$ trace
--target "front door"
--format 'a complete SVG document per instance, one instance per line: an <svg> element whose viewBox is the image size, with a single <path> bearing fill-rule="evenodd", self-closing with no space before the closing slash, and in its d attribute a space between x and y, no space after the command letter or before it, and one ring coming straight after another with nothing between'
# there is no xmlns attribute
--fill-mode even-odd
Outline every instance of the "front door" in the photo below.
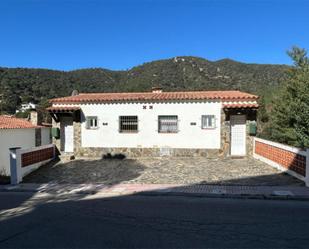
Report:
<svg viewBox="0 0 309 249"><path fill-rule="evenodd" d="M74 150L74 142L73 133L74 135L73 126L73 121L72 117L63 117L61 120L61 150L65 152L73 152Z"/></svg>
<svg viewBox="0 0 309 249"><path fill-rule="evenodd" d="M230 118L230 123L231 129L230 127L231 133L231 146L230 151L232 156L242 156L246 155L246 116L244 115L231 115Z"/></svg>

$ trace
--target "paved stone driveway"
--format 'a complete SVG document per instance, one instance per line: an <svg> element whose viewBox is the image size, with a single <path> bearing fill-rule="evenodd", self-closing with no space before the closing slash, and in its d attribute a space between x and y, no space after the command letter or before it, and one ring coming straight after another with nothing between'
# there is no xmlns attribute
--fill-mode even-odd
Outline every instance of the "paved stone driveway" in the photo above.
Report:
<svg viewBox="0 0 309 249"><path fill-rule="evenodd" d="M120 160L114 159L102 159L98 160L78 159L72 161L52 163L46 165L24 178L24 182L33 183L101 183L106 184L129 183L146 183L169 184L211 184L234 185L260 185L269 186L282 185L299 186L304 184L302 182L263 163L252 158L242 159L223 159L187 158L148 158L135 160L131 159Z"/></svg>

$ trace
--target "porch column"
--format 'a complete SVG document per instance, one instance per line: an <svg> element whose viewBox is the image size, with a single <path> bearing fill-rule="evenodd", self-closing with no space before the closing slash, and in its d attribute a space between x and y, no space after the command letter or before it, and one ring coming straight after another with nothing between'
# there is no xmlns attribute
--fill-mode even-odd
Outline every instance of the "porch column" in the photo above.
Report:
<svg viewBox="0 0 309 249"><path fill-rule="evenodd" d="M224 157L224 158L228 156L229 155L230 145L230 123L228 120L226 113L225 114L223 107L221 110L221 143L220 156Z"/></svg>
<svg viewBox="0 0 309 249"><path fill-rule="evenodd" d="M52 143L55 144L56 147L59 152L61 149L61 139L59 138L52 137ZM53 119L52 120L52 127L54 128L58 128L60 131L60 122L61 121L57 122Z"/></svg>
<svg viewBox="0 0 309 249"><path fill-rule="evenodd" d="M81 122L76 120L73 121L74 138L74 155L78 156L80 154L81 144Z"/></svg>

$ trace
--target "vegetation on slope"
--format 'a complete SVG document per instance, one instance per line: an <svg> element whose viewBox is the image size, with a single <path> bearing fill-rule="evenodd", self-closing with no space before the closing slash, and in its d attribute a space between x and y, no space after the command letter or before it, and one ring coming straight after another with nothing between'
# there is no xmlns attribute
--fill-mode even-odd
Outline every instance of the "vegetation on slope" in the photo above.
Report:
<svg viewBox="0 0 309 249"><path fill-rule="evenodd" d="M45 105L47 99L55 97L70 95L73 89L77 89L81 92L112 92L135 91L149 91L152 86L161 86L165 91L180 90L226 90L237 89L265 96L268 103L272 90L280 85L284 77L284 73L288 67L283 65L246 64L227 59L212 62L202 58L187 56L149 62L126 71L115 71L99 68L84 69L65 72L61 71L41 69L13 68L0 68L0 112L5 113L15 113L16 108L22 103L29 102L39 103Z"/></svg>

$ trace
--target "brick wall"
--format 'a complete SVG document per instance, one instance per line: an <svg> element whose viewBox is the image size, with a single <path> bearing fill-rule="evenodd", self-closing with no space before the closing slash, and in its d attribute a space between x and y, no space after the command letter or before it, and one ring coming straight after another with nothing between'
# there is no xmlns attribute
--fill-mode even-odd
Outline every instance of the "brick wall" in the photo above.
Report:
<svg viewBox="0 0 309 249"><path fill-rule="evenodd" d="M39 150L28 152L21 155L21 167L26 167L26 166L34 164L40 162L50 159L52 159L54 156L54 148L50 147L52 148L47 148Z"/></svg>
<svg viewBox="0 0 309 249"><path fill-rule="evenodd" d="M17 184L22 182L23 177L37 169L43 165L49 162L55 158L55 145L51 144L46 144L48 145L43 145L38 147L34 147L26 149L16 148L10 148L10 154L11 184Z"/></svg>
<svg viewBox="0 0 309 249"><path fill-rule="evenodd" d="M279 164L285 168L293 171L303 176L305 176L306 166L306 156L302 155L280 148L258 141L255 141L255 153L266 158Z"/></svg>

